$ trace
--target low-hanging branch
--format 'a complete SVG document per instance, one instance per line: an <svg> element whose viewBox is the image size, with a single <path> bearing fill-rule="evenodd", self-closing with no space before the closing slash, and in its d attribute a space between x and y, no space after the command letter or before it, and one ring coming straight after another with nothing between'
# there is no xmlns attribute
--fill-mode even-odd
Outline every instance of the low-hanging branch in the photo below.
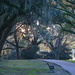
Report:
<svg viewBox="0 0 75 75"><path fill-rule="evenodd" d="M18 26L16 30L15 28L15 30L10 32L9 35L10 35L16 32L23 24L22 23L19 27Z"/></svg>
<svg viewBox="0 0 75 75"><path fill-rule="evenodd" d="M68 12L68 15L75 19L75 13L73 13L66 8L65 4L64 4L60 2L60 4L59 2L60 6L64 9L60 9L62 10L66 12L67 14ZM61 8L57 8L59 9Z"/></svg>
<svg viewBox="0 0 75 75"><path fill-rule="evenodd" d="M75 9L75 5L70 4L66 4L64 5L73 9Z"/></svg>
<svg viewBox="0 0 75 75"><path fill-rule="evenodd" d="M10 49L14 50L14 48L6 47L8 48L4 48L1 50L6 50Z"/></svg>
<svg viewBox="0 0 75 75"><path fill-rule="evenodd" d="M66 0L68 3L75 4L75 1L74 1L70 0L72 1Z"/></svg>
<svg viewBox="0 0 75 75"><path fill-rule="evenodd" d="M70 21L68 18L64 17L65 20L67 24L68 24L75 29L75 22Z"/></svg>
<svg viewBox="0 0 75 75"><path fill-rule="evenodd" d="M16 47L16 45L12 43L7 40L5 41L10 44L15 47ZM19 46L19 48L24 48L26 47Z"/></svg>
<svg viewBox="0 0 75 75"><path fill-rule="evenodd" d="M73 13L66 9L64 9L62 5L61 6L62 2L60 5L62 8L55 7L53 6L49 6L52 7L65 12L68 14L65 14L75 19L75 13Z"/></svg>
<svg viewBox="0 0 75 75"><path fill-rule="evenodd" d="M74 31L63 28L61 24L58 24L61 26L62 30L63 30L70 33L75 34L75 32Z"/></svg>

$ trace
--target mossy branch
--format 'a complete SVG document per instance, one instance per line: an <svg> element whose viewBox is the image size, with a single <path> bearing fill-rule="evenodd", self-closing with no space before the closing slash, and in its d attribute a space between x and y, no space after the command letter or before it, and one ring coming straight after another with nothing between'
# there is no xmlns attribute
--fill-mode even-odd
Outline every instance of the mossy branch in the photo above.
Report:
<svg viewBox="0 0 75 75"><path fill-rule="evenodd" d="M75 32L71 30L65 29L63 28L61 24L58 24L61 26L62 30L63 30L70 33L75 34Z"/></svg>
<svg viewBox="0 0 75 75"><path fill-rule="evenodd" d="M75 4L75 1L72 1L66 0L68 3Z"/></svg>
<svg viewBox="0 0 75 75"><path fill-rule="evenodd" d="M59 2L60 6L64 9L58 8L59 9L60 9L66 12L67 14L75 19L75 13L73 13L66 8L65 4L64 4L60 2L60 4Z"/></svg>
<svg viewBox="0 0 75 75"><path fill-rule="evenodd" d="M16 47L16 45L12 43L7 40L5 41L10 44L15 47ZM24 48L26 47L20 46L18 47L20 48Z"/></svg>

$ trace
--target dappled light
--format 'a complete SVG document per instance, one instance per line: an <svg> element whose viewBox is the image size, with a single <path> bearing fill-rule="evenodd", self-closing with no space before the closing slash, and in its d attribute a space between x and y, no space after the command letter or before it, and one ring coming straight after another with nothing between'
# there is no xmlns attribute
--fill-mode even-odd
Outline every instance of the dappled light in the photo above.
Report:
<svg viewBox="0 0 75 75"><path fill-rule="evenodd" d="M59 60L75 60L75 0L0 0L0 35L0 60L22 60L43 59L47 59L52 60L50 59ZM57 75L59 74L54 73L51 75ZM45 65L49 65L49 70L51 65L47 64ZM6 69L3 69L3 72L6 70ZM63 75L67 75L69 74L65 74ZM2 71L2 69L0 70L0 71ZM2 75L4 74L1 72L2 73ZM17 72L16 75L18 74ZM29 73L28 75L30 75Z"/></svg>

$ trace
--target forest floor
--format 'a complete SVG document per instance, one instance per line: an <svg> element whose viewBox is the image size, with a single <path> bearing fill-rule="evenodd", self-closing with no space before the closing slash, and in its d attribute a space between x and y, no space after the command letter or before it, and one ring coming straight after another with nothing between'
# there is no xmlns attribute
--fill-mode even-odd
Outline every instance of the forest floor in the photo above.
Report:
<svg viewBox="0 0 75 75"><path fill-rule="evenodd" d="M51 65L54 65L55 69L54 68L54 73L50 71L48 66L47 66L46 62L43 62L39 60L0 60L0 75L71 75L69 73L65 71L60 67L59 66L52 63L48 63Z"/></svg>

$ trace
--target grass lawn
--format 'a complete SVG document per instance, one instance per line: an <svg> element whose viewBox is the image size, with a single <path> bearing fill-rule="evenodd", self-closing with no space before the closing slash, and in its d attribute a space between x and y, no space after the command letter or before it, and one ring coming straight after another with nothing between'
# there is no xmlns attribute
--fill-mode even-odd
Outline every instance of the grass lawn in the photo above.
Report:
<svg viewBox="0 0 75 75"><path fill-rule="evenodd" d="M69 75L66 71L62 70L62 68L54 64L50 63L50 65L54 65L55 66L54 73L52 73L49 69L49 68L46 63L47 62L43 62L39 60L1 60L0 63L0 75Z"/></svg>
<svg viewBox="0 0 75 75"><path fill-rule="evenodd" d="M65 60L69 62L75 63L75 60Z"/></svg>

